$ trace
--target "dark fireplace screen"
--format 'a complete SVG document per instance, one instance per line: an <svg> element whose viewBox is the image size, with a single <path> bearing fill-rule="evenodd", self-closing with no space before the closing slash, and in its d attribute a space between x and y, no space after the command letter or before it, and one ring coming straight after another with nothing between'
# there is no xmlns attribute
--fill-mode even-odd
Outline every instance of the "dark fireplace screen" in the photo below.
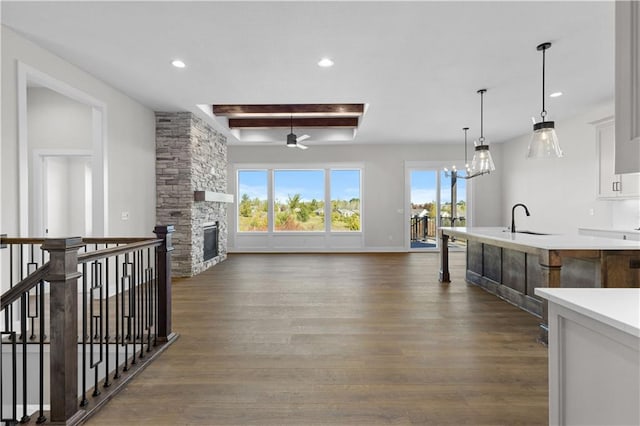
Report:
<svg viewBox="0 0 640 426"><path fill-rule="evenodd" d="M203 259L206 261L212 259L218 255L218 236L219 222L217 221L212 224L208 224L204 226L204 245L203 249L204 253Z"/></svg>

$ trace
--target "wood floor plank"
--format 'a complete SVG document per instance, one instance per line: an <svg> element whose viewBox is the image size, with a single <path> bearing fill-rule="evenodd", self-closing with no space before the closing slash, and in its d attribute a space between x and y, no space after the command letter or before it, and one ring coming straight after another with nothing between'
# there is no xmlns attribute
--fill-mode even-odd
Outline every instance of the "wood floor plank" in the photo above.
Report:
<svg viewBox="0 0 640 426"><path fill-rule="evenodd" d="M86 424L95 425L134 424L175 425L341 425L414 424L486 425L547 424L547 349L537 343L538 319L464 281L465 253L451 253L451 285L437 282L438 255L421 253L399 254L233 254L224 262L194 278L175 280L173 290L174 305L173 328L182 337Z"/></svg>

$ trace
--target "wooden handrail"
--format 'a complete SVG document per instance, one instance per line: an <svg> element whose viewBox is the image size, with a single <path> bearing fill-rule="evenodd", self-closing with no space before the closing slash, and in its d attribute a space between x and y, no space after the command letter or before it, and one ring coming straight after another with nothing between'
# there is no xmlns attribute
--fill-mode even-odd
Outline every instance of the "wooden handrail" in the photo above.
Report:
<svg viewBox="0 0 640 426"><path fill-rule="evenodd" d="M44 264L7 291L1 296L0 306L0 310L3 310L7 306L16 301L24 293L29 291L42 280L43 280L49 271L49 262Z"/></svg>
<svg viewBox="0 0 640 426"><path fill-rule="evenodd" d="M162 239L146 239L142 241L138 238L131 238L136 241L123 246L113 247L80 254L78 256L78 264L86 263L97 260L147 247L153 247L161 245L163 241ZM0 311L15 301L24 293L29 291L43 279L45 279L49 269L49 262L47 262L33 272L3 294L1 298ZM36 241L36 239L3 239L3 242L10 240L20 240L22 244L27 240Z"/></svg>
<svg viewBox="0 0 640 426"><path fill-rule="evenodd" d="M130 243L123 246L112 247L89 252L82 253L78 255L78 263L87 263L96 260L112 256L121 254L143 248L158 246L162 244L163 240L161 239L145 239L147 240Z"/></svg>
<svg viewBox="0 0 640 426"><path fill-rule="evenodd" d="M35 317L41 322L37 328L32 321L33 330L39 329L38 349L33 352L38 353L40 365L39 398L39 422L49 421L56 424L75 424L86 419L133 377L131 371L139 371L133 366L144 366L177 337L171 328L171 261L173 225L159 225L154 228L155 237L95 238L70 237L66 238L7 238L5 234L0 235L0 248L11 246L8 254L23 263L23 249L29 249L27 270L34 266L34 249L43 252L40 261L49 260L0 296L1 308L15 327L13 304L22 301L19 323L24 356L26 352L28 323L25 319L32 296L29 292L39 288ZM110 333L109 297L100 289L98 314L105 323L106 330L91 331L95 324L86 315L94 315L95 303L93 289L87 289L87 283L108 286L116 284L115 324L116 330L135 315L134 324L139 335L119 333L110 341L103 338ZM104 368L84 357L98 343L101 351L113 344L125 346L122 361L116 350L114 379L123 376L119 384L109 387L109 372L104 380L104 387L99 385L98 368L111 372L109 358L105 360ZM44 344L49 344L50 373L48 377L50 389L50 412L44 411ZM127 290L134 299L135 310L125 313L124 305L118 306L118 290L122 301ZM110 278L110 257L132 264L133 271L114 266L115 276ZM82 284L84 288L82 295L78 293L78 281L87 270L86 265L95 261L100 262ZM89 368L94 371L94 391L90 402L87 398L91 388L86 386ZM24 421L29 418L26 404L22 408L22 420L18 416L15 395L13 421ZM45 304L49 307L49 328L46 336ZM20 379L14 370L13 383L14 393ZM126 275L130 282L119 287L119 281ZM23 362L22 376L26 377L27 358ZM153 315L153 324L145 325L149 315ZM26 387L23 387L23 400L27 402ZM46 290L43 282L51 283ZM134 259L128 259L130 252Z"/></svg>
<svg viewBox="0 0 640 426"><path fill-rule="evenodd" d="M148 240L153 237L85 237L81 240L87 244L128 244ZM2 244L42 244L47 239L42 237L30 237L26 238L22 237L12 237L0 236L0 240Z"/></svg>

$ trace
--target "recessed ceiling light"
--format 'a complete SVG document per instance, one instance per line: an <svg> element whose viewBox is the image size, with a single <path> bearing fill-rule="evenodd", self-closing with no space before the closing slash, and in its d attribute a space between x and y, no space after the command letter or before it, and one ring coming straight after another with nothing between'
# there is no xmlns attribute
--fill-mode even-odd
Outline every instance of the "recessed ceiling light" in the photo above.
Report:
<svg viewBox="0 0 640 426"><path fill-rule="evenodd" d="M323 58L318 62L318 66L323 67L330 67L334 65L334 63L331 59L327 58Z"/></svg>
<svg viewBox="0 0 640 426"><path fill-rule="evenodd" d="M179 68L185 68L186 66L186 65L182 60L176 59L171 62L171 63L174 67Z"/></svg>
<svg viewBox="0 0 640 426"><path fill-rule="evenodd" d="M563 92L554 92L555 93L551 93L549 96L553 98L559 97L563 95Z"/></svg>

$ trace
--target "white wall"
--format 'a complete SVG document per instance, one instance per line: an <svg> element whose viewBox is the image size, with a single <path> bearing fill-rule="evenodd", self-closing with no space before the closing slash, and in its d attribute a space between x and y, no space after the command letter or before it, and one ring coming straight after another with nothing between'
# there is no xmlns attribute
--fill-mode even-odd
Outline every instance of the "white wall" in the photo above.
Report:
<svg viewBox="0 0 640 426"><path fill-rule="evenodd" d="M112 236L150 236L155 223L155 119L152 111L73 65L55 56L2 25L1 41L2 67L2 102L1 183L1 214L0 231L16 237L19 231L18 208L18 161L17 62L22 62L103 102L107 112L106 144L108 161L107 179L108 185L108 234ZM129 212L129 220L121 220L121 212Z"/></svg>
<svg viewBox="0 0 640 426"><path fill-rule="evenodd" d="M28 87L27 94L28 140L30 149L92 149L92 116L91 107L71 99L47 88L39 87Z"/></svg>
<svg viewBox="0 0 640 426"><path fill-rule="evenodd" d="M325 146L313 145L306 151L275 146L242 146L232 145L228 147L228 157L230 165L228 188L229 193L235 193L236 177L233 171L233 164L320 164L359 163L364 165L362 202L363 208L363 220L364 250L380 250L403 251L405 242L405 222L408 217L405 195L405 161L423 161L427 162L460 160L463 155L463 143L457 146L443 145L402 145L398 144L376 145ZM472 216L475 224L484 225L491 223L500 213L496 201L481 203L482 209L476 222L476 207L472 205ZM484 185L490 191L492 199L500 199L499 188L496 184L500 179L491 176L491 183ZM235 207L229 212L229 230L235 229ZM235 234L231 231L229 235L229 250L235 249ZM480 177L473 181L485 179L490 177Z"/></svg>
<svg viewBox="0 0 640 426"><path fill-rule="evenodd" d="M545 160L530 160L525 158L530 135L528 134L503 144L502 185L504 219L510 220L510 211L513 204L520 202L528 206L531 216L526 218L523 211L519 209L516 214L516 225L521 229L555 233L576 234L579 227L611 228L619 224L632 223L632 215L637 221L639 205L638 199L626 202L600 200L596 199L597 181L596 135L594 126L589 123L615 114L612 100L566 121L556 122L556 130L565 157L559 159Z"/></svg>

